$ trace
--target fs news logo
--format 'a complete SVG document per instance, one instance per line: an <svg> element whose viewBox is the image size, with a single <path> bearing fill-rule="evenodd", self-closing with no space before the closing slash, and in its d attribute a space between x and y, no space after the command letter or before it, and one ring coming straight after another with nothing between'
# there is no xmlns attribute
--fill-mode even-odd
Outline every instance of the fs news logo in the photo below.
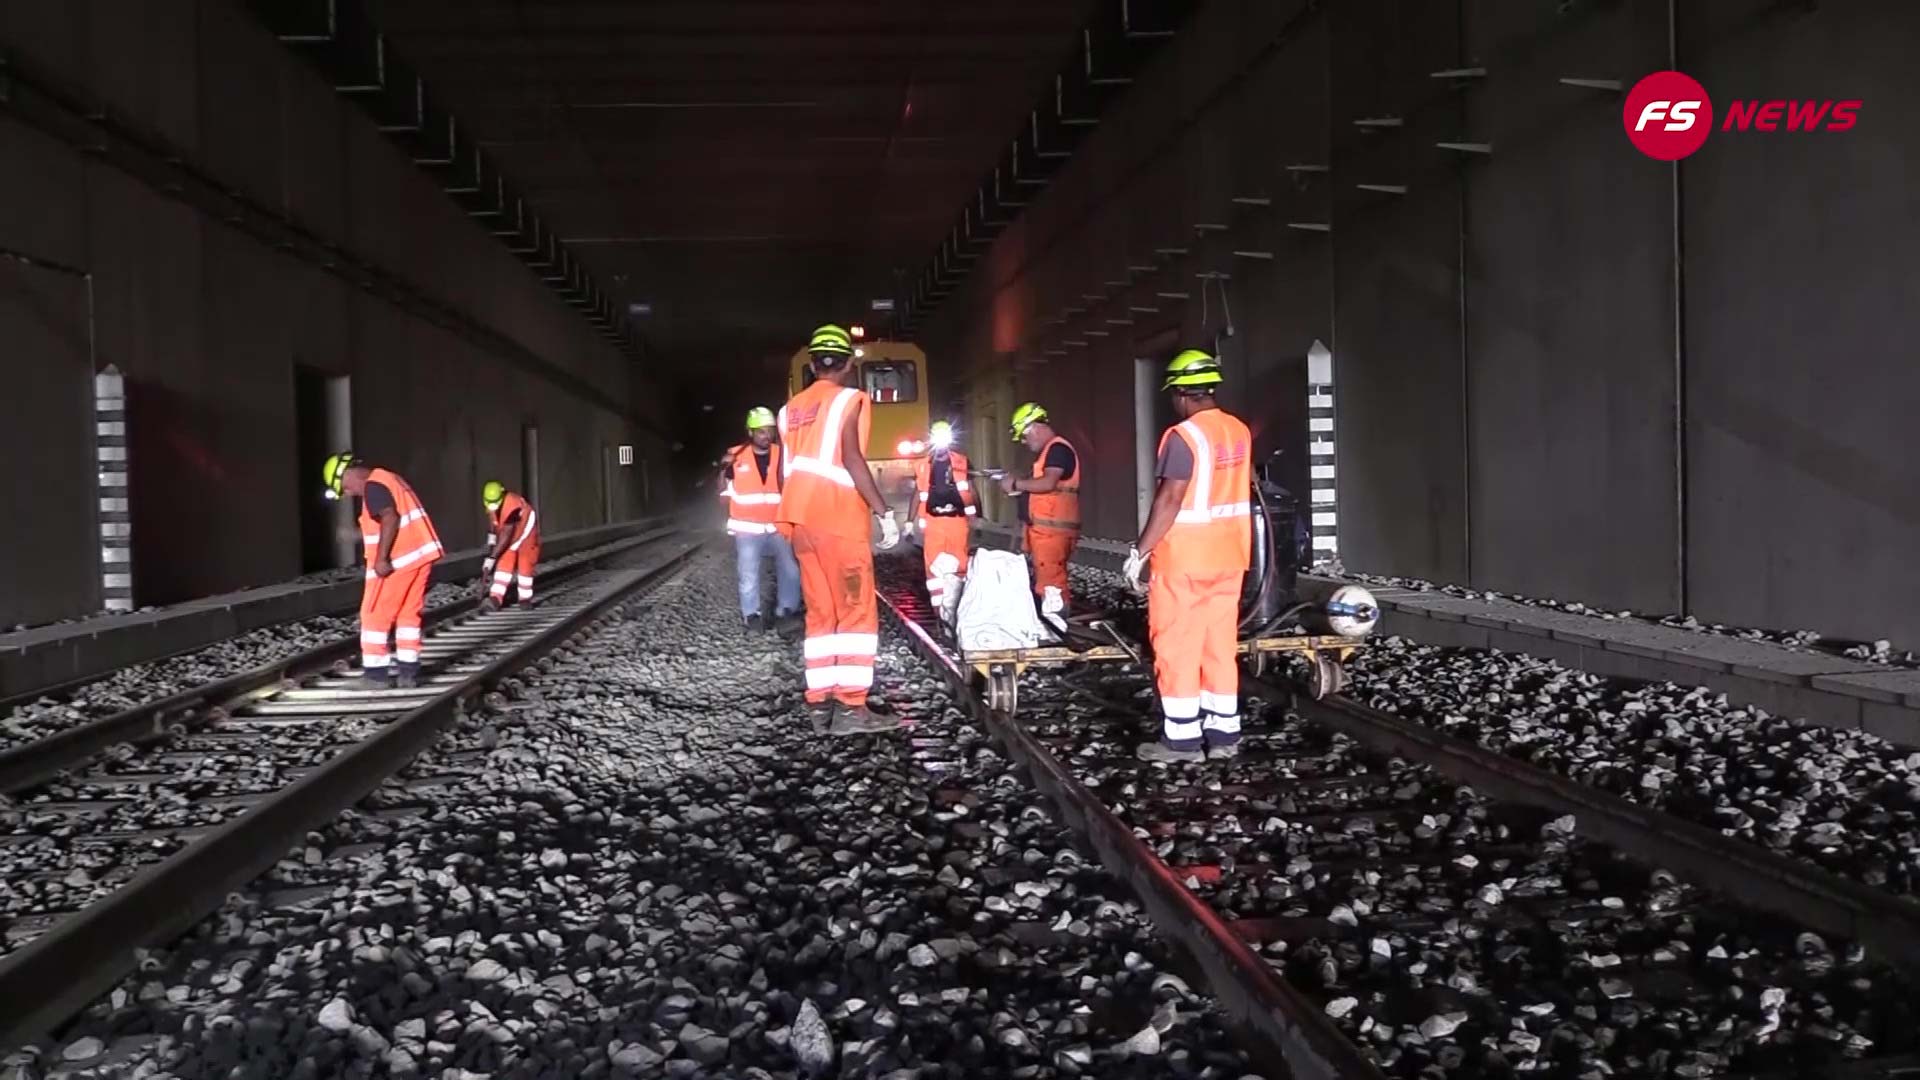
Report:
<svg viewBox="0 0 1920 1080"><path fill-rule="evenodd" d="M1639 152L1657 160L1676 161L1699 151L1713 128L1715 108L1702 84L1679 71L1660 71L1645 76L1628 92L1621 115L1628 138ZM1862 101L1856 100L1832 101L1732 100L1721 123L1721 131L1847 131L1855 126Z"/></svg>

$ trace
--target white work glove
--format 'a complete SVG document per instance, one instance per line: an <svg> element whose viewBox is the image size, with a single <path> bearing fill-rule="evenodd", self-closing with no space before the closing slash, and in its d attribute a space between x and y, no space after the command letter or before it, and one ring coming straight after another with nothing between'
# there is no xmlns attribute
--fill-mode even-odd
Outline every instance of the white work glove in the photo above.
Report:
<svg viewBox="0 0 1920 1080"><path fill-rule="evenodd" d="M894 512L890 510L880 516L881 536L878 546L879 550L889 550L893 548L899 543L901 536L901 531Z"/></svg>
<svg viewBox="0 0 1920 1080"><path fill-rule="evenodd" d="M489 557L483 560L482 569L482 578L490 578L496 563L495 558Z"/></svg>
<svg viewBox="0 0 1920 1080"><path fill-rule="evenodd" d="M1147 564L1147 556L1143 556L1136 547L1130 546L1123 569L1123 573L1131 590L1136 594L1144 594L1145 588L1143 577Z"/></svg>

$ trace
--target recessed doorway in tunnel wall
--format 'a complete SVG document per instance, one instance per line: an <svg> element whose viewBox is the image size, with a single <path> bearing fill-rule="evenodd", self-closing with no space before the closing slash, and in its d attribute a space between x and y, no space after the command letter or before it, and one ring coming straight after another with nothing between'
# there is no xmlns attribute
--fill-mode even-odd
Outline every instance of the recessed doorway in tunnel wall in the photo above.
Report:
<svg viewBox="0 0 1920 1080"><path fill-rule="evenodd" d="M351 449L351 377L334 375L303 365L295 365L295 490L299 503L301 568L304 574L351 565L358 558L360 543L353 520L352 500L328 501L321 496L322 469L329 455Z"/></svg>

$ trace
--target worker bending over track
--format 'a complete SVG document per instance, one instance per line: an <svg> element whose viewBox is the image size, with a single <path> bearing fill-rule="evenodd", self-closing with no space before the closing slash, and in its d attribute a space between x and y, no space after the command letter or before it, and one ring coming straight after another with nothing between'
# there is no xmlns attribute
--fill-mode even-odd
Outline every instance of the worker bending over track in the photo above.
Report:
<svg viewBox="0 0 1920 1080"><path fill-rule="evenodd" d="M483 484L482 501L489 517L489 556L483 561L482 578L491 577L486 600L490 607L497 609L503 605L510 586L515 587L518 604L530 604L534 596L534 578L541 545L537 514L528 500L519 494L508 490L497 480Z"/></svg>
<svg viewBox="0 0 1920 1080"><path fill-rule="evenodd" d="M1020 519L1025 526L1024 544L1032 559L1034 592L1048 611L1047 590L1056 590L1062 618L1070 613L1071 601L1068 567L1080 535L1081 519L1078 493L1082 486L1076 450L1051 427L1045 407L1029 401L1016 408L1011 421L1012 436L1036 454L1030 477L1005 476L1002 487L1007 495L1025 495L1020 504Z"/></svg>
<svg viewBox="0 0 1920 1080"><path fill-rule="evenodd" d="M852 340L843 328L829 324L814 331L808 349L815 380L780 409L778 425L784 449L784 489L777 521L790 527L806 609L805 645L806 698L815 732L847 734L887 730L898 726L897 718L874 714L867 702L878 644L878 615L870 537L870 514L880 518L883 551L899 543L899 526L871 474L864 453L870 432L871 406L868 395L852 386L858 366L852 364Z"/></svg>
<svg viewBox="0 0 1920 1080"><path fill-rule="evenodd" d="M420 662L422 611L432 564L445 552L425 509L412 488L393 471L371 466L347 452L333 455L323 466L328 499L352 496L361 500L358 517L364 545L366 571L360 620L363 678L374 689L417 686Z"/></svg>
<svg viewBox="0 0 1920 1080"><path fill-rule="evenodd" d="M774 625L785 632L797 618L801 602L801 575L791 546L777 523L783 495L782 448L774 443L777 423L774 413L763 406L749 410L745 422L750 441L729 448L721 480L721 495L728 499L727 531L735 541L738 593L741 615L749 631L760 631L766 624L760 595L765 557L772 555L777 579Z"/></svg>
<svg viewBox="0 0 1920 1080"><path fill-rule="evenodd" d="M1137 747L1143 760L1176 762L1236 756L1241 727L1238 693L1237 644L1240 594L1251 551L1251 433L1245 424L1219 407L1213 395L1223 380L1218 362L1206 352L1187 349L1170 362L1163 388L1173 392L1173 407L1181 419L1160 438L1156 473L1158 482L1148 518L1125 564L1125 576L1137 592L1149 559L1148 614L1156 684L1164 715L1162 738Z"/></svg>
<svg viewBox="0 0 1920 1080"><path fill-rule="evenodd" d="M948 421L935 421L929 428L930 454L916 462L915 473L918 512L917 525L922 536L923 556L929 598L944 619L950 621L952 608L958 602L957 583L966 573L969 555L971 521L977 514L977 501L971 486L967 456L952 448L954 430Z"/></svg>

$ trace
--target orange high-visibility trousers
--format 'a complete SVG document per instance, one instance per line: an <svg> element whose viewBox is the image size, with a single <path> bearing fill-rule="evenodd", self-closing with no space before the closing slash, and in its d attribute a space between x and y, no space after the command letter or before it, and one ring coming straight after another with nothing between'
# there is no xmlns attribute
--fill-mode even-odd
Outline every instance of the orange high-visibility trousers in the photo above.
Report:
<svg viewBox="0 0 1920 1080"><path fill-rule="evenodd" d="M921 518L923 561L926 571L926 584L930 598L937 607L945 601L943 583L934 573L933 564L943 554L953 555L958 562L957 575L964 577L969 562L970 518L963 516L939 516Z"/></svg>
<svg viewBox="0 0 1920 1080"><path fill-rule="evenodd" d="M1079 538L1078 531L1029 526L1025 530L1025 545L1032 558L1034 594L1043 598L1046 587L1053 586L1059 590L1063 605L1070 609L1070 590L1068 566Z"/></svg>
<svg viewBox="0 0 1920 1080"><path fill-rule="evenodd" d="M805 614L806 701L817 705L831 699L847 705L864 705L873 680L878 641L878 616L871 549L866 538L850 538L796 524L792 526L792 544L799 567Z"/></svg>
<svg viewBox="0 0 1920 1080"><path fill-rule="evenodd" d="M370 672L386 669L391 663L416 666L420 661L422 611L432 563L421 563L381 578L368 571L364 588L360 616L362 668ZM389 635L393 638L391 654L389 648Z"/></svg>
<svg viewBox="0 0 1920 1080"><path fill-rule="evenodd" d="M501 556L494 569L489 594L494 600L503 602L510 586L516 588L518 602L522 604L531 603L534 595L534 576L540 552L540 545L529 538L518 550L509 549Z"/></svg>
<svg viewBox="0 0 1920 1080"><path fill-rule="evenodd" d="M1164 715L1162 741L1175 749L1198 749L1203 745L1224 746L1236 744L1240 736L1237 654L1239 602L1244 570L1202 575L1153 573L1149 579L1148 606L1150 641L1153 649L1155 678Z"/></svg>

